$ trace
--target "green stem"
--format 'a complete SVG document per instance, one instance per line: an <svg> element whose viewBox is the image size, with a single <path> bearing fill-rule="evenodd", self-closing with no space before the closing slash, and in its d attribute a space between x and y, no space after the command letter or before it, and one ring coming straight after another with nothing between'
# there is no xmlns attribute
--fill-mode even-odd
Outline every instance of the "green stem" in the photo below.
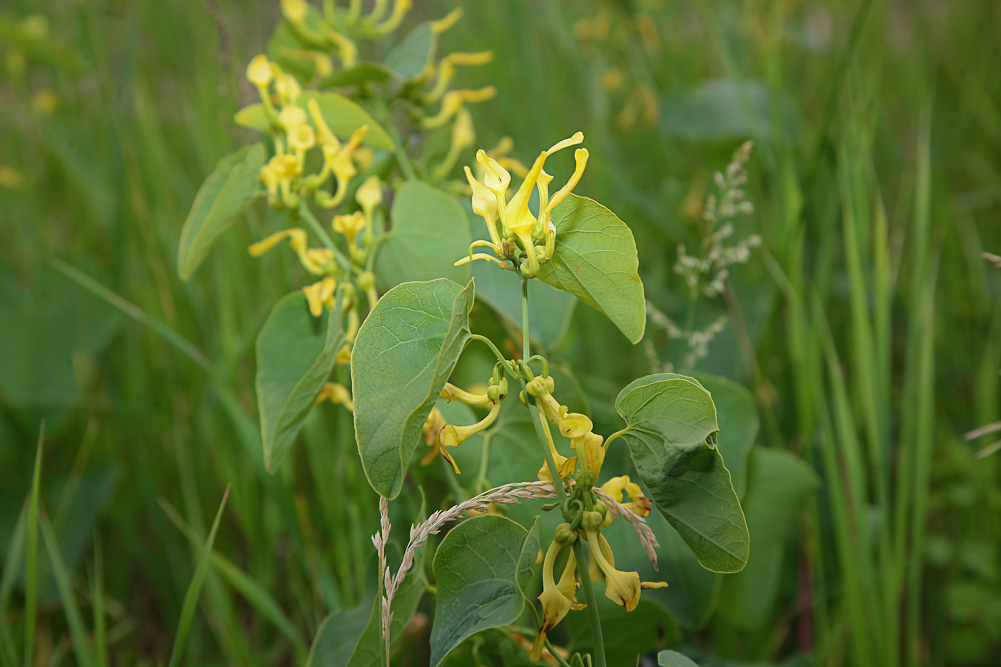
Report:
<svg viewBox="0 0 1001 667"><path fill-rule="evenodd" d="M319 222L304 202L299 209L300 215L317 235L325 247L331 251L342 268L350 275L351 267L351 263L337 247L332 238L328 235Z"/></svg>
<svg viewBox="0 0 1001 667"><path fill-rule="evenodd" d="M596 599L589 573L586 566L586 558L581 540L577 539L573 545L578 570L580 574L582 589L587 602L587 608L592 629L597 667L606 667L602 630Z"/></svg>
<svg viewBox="0 0 1001 667"><path fill-rule="evenodd" d="M594 642L594 653L597 667L607 667L606 663L600 618L598 613L596 600L586 565L585 555L579 540L574 545L575 555L589 614ZM543 449L557 498L561 506L566 506L566 495L558 474L558 470L544 434L538 410L530 410L538 439ZM522 317L522 336L523 340L522 357L526 361L531 359L528 300L528 279L521 275ZM534 404L534 399L528 395L526 381L522 379L522 384L526 392L526 397Z"/></svg>

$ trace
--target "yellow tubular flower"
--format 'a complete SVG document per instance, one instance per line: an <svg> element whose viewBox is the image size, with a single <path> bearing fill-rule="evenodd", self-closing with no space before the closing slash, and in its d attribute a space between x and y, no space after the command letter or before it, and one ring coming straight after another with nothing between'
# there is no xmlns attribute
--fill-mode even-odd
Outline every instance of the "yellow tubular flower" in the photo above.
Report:
<svg viewBox="0 0 1001 667"><path fill-rule="evenodd" d="M434 407L422 427L422 436L426 444L433 449L421 460L421 465L426 465L430 463L439 452L441 448L439 440L439 435L441 431L447 424L444 417L437 407Z"/></svg>
<svg viewBox="0 0 1001 667"><path fill-rule="evenodd" d="M564 478L568 475L573 473L576 467L577 457L564 457L557 451L541 407L537 406L542 420L543 428L550 450L552 456L557 469L557 473L560 478ZM553 482L553 481L548 465L548 461L543 461L542 465L537 474L537 478L541 481Z"/></svg>
<svg viewBox="0 0 1001 667"><path fill-rule="evenodd" d="M497 93L495 86L488 86L478 90L462 89L448 92L443 96L440 110L435 116L424 118L421 124L426 128L432 129L440 127L450 120L466 103L476 103L486 101L494 97Z"/></svg>
<svg viewBox="0 0 1001 667"><path fill-rule="evenodd" d="M310 149L315 145L315 134L313 128L307 123L303 122L302 124L296 126L289 131L288 136L289 147L300 153L304 153ZM295 107L286 107L290 109Z"/></svg>
<svg viewBox="0 0 1001 667"><path fill-rule="evenodd" d="M439 440L442 446L457 447L468 438L484 430L493 424L500 412L501 402L499 401L492 405L490 412L480 421L470 426L462 426L458 427L448 424L444 427L439 435Z"/></svg>
<svg viewBox="0 0 1001 667"><path fill-rule="evenodd" d="M264 54L259 54L252 59L247 67L246 77L249 82L256 86L259 90L264 89L269 85L273 78L273 74L268 57ZM267 93L262 90L262 95Z"/></svg>
<svg viewBox="0 0 1001 667"><path fill-rule="evenodd" d="M338 54L342 64L346 68L354 67L357 63L358 51L357 45L351 39L335 30L325 23L320 23L320 29L324 36L331 42L337 46L339 52Z"/></svg>
<svg viewBox="0 0 1001 667"><path fill-rule="evenodd" d="M305 19L308 11L308 3L303 0L281 0L281 10L284 17L289 21L296 24L302 23Z"/></svg>
<svg viewBox="0 0 1001 667"><path fill-rule="evenodd" d="M651 513L652 501L642 493L641 487L630 480L629 476L619 476L608 480L601 488L607 495L641 517L646 517ZM627 493L632 500L626 504L622 502L624 493ZM610 525L612 520L610 512L606 517L603 525Z"/></svg>
<svg viewBox="0 0 1001 667"><path fill-rule="evenodd" d="M348 410L354 412L354 405L350 393L347 388L342 385L337 383L327 382L322 389L315 402L316 405L326 400L330 400L330 402L336 404L340 403Z"/></svg>
<svg viewBox="0 0 1001 667"><path fill-rule="evenodd" d="M528 277L535 277L540 267L532 231L540 221L547 237L547 242L542 259L548 259L555 240L555 228L548 224L551 210L562 201L578 183L584 171L588 155L587 150L581 149L575 153L576 170L565 186L550 199L547 194L551 177L542 170L547 157L560 150L583 141L583 134L578 132L571 137L558 143L539 155L510 202L506 202L503 192L510 181L510 174L494 160L481 151L477 155L477 159L484 167L484 184L497 194L497 204L505 234L516 236L521 242L527 256L521 267L522 273ZM538 219L531 211L528 206L532 191L537 186L542 204ZM490 185L505 181L502 192Z"/></svg>
<svg viewBox="0 0 1001 667"><path fill-rule="evenodd" d="M319 317L323 312L323 306L334 307L333 295L336 288L336 279L331 276L327 276L320 281L308 286L301 288L307 300L311 314L315 317Z"/></svg>
<svg viewBox="0 0 1001 667"><path fill-rule="evenodd" d="M290 133L299 126L305 123L307 119L305 111L300 107L292 105L287 105L281 111L279 115L279 122L286 132Z"/></svg>
<svg viewBox="0 0 1001 667"><path fill-rule="evenodd" d="M639 603L641 584L638 572L624 572L616 570L612 564L607 560L599 540L597 532L587 531L586 536L591 549L591 554L598 566L604 574L606 579L606 587L605 594L609 599L623 607L628 611L633 611Z"/></svg>
<svg viewBox="0 0 1001 667"><path fill-rule="evenodd" d="M356 236L365 229L367 222L364 215L361 211L357 211L349 215L339 215L334 217L332 224L334 231L343 234L347 239L349 246L354 246Z"/></svg>
<svg viewBox="0 0 1001 667"><path fill-rule="evenodd" d="M439 397L447 399L450 402L455 399L472 406L481 407L486 407L494 402L485 394L473 394L455 386L448 382L446 382L444 387Z"/></svg>
<svg viewBox="0 0 1001 667"><path fill-rule="evenodd" d="M308 249L307 244L307 238L305 230L297 227L280 231L249 247L250 256L258 257L269 251L287 237L290 245L297 254L304 268L311 273L317 275L323 275L330 272L335 266L333 253L326 249Z"/></svg>
<svg viewBox="0 0 1001 667"><path fill-rule="evenodd" d="M380 35L385 35L397 29L405 16L413 7L413 0L395 0L392 13L388 19L383 23L375 27L375 32Z"/></svg>
<svg viewBox="0 0 1001 667"><path fill-rule="evenodd" d="M361 206L364 212L365 218L370 222L375 208L382 202L383 196L382 184L378 176L374 175L368 178L357 191L355 196L356 200Z"/></svg>
<svg viewBox="0 0 1001 667"><path fill-rule="evenodd" d="M279 178L275 170L269 163L261 167L259 174L259 179L265 186L268 192L269 198L274 198L278 196Z"/></svg>
<svg viewBox="0 0 1001 667"><path fill-rule="evenodd" d="M352 160L353 154L368 131L369 125L364 125L354 132L347 144L342 147L330 163L330 168L337 180L339 190L338 195L342 198L346 191L348 182L357 172L356 168Z"/></svg>
<svg viewBox="0 0 1001 667"><path fill-rule="evenodd" d="M447 423L439 433L438 440L441 454L453 467L457 475L461 473L454 460L445 448L450 447L457 447L471 436L488 428L493 424L500 412L501 401L494 403L488 415L479 422L470 426L463 426L457 427Z"/></svg>
<svg viewBox="0 0 1001 667"><path fill-rule="evenodd" d="M434 34L439 35L450 29L452 27L460 20L463 15L463 11L462 8L457 8L441 19L431 22L431 29Z"/></svg>
<svg viewBox="0 0 1001 667"><path fill-rule="evenodd" d="M574 551L571 549L562 575L560 580L557 585L558 590L570 601L572 610L581 610L586 608L586 604L578 603L576 595L576 591L578 586L575 575L576 567L576 557Z"/></svg>
<svg viewBox="0 0 1001 667"><path fill-rule="evenodd" d="M475 179L468 165L464 170L468 181L473 191L472 200L472 206L474 213L481 216L486 223L491 240L496 247L496 251L500 252L500 238L496 225L498 214L497 199L493 192L482 183Z"/></svg>
<svg viewBox="0 0 1001 667"><path fill-rule="evenodd" d="M283 73L279 76L275 76L275 89L281 103L283 105L294 103L301 93L302 89L298 82L292 75Z"/></svg>
<svg viewBox="0 0 1001 667"><path fill-rule="evenodd" d="M321 144L334 144L338 147L334 150L339 150L339 142L327 125L316 100L311 98L307 103L307 109L312 120L317 129L318 139Z"/></svg>
<svg viewBox="0 0 1001 667"><path fill-rule="evenodd" d="M592 480L596 480L599 476L605 455L604 440L602 436L589 431L579 437L571 438L571 447L579 452L584 451L587 461L587 465L589 470L593 476Z"/></svg>
<svg viewBox="0 0 1001 667"><path fill-rule="evenodd" d="M553 573L556 557L563 546L554 540L547 551L543 565L543 590L539 597L543 609L541 626L538 632L530 654L530 659L534 662L540 659L547 634L557 625L561 622L571 608L571 601L558 589Z"/></svg>

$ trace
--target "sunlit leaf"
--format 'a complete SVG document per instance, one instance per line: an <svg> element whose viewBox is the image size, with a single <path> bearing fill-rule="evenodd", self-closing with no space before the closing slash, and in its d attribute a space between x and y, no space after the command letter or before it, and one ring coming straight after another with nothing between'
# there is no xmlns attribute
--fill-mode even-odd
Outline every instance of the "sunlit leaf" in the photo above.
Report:
<svg viewBox="0 0 1001 667"><path fill-rule="evenodd" d="M269 471L275 471L291 447L316 399L333 369L337 353L344 344L340 309L334 309L316 319L310 314L306 298L300 291L286 296L276 304L259 335L257 345L257 372L256 383L265 463Z"/></svg>
<svg viewBox="0 0 1001 667"><path fill-rule="evenodd" d="M385 288L409 281L429 280L445 277L464 284L469 278L469 266L453 267L454 262L467 254L471 239L467 217L460 204L451 195L419 181L407 181L396 191L390 215L392 227L380 243L376 263L376 274Z"/></svg>
<svg viewBox="0 0 1001 667"><path fill-rule="evenodd" d="M406 469L421 437L421 429L469 338L468 320L474 299L473 281L464 287L445 278L432 281L404 283L386 293L369 315L358 332L352 355L352 376L356 435L362 462L370 483L377 492L390 499L399 494Z"/></svg>
<svg viewBox="0 0 1001 667"><path fill-rule="evenodd" d="M592 200L571 194L553 210L552 218L557 230L555 255L543 265L538 275L539 279L578 298L603 313L635 344L642 339L646 321L646 311L643 285L638 274L638 260L635 242L630 228L605 207Z"/></svg>
<svg viewBox="0 0 1001 667"><path fill-rule="evenodd" d="M178 273L184 281L190 278L214 245L259 193L258 175L265 159L264 144L258 143L244 148L222 159L200 188L182 228L178 257Z"/></svg>
<svg viewBox="0 0 1001 667"><path fill-rule="evenodd" d="M433 562L438 595L431 638L431 665L435 667L443 661L447 654L470 636L488 629L505 626L516 621L522 613L524 606L524 589L530 580L539 548L539 532L537 522L529 531L507 518L485 514L463 522L448 532L438 549Z"/></svg>

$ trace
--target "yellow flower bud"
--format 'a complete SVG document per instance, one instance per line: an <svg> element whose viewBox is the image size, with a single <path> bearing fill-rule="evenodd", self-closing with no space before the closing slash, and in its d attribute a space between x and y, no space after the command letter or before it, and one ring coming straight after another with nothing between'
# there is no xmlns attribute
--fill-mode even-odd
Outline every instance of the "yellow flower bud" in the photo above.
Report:
<svg viewBox="0 0 1001 667"><path fill-rule="evenodd" d="M378 176L374 175L368 178L356 192L356 200L362 207L367 218L371 218L372 212L374 208L381 204L383 197L382 185Z"/></svg>
<svg viewBox="0 0 1001 667"><path fill-rule="evenodd" d="M541 624L530 654L530 659L537 662L540 658L547 634L557 625L561 622L571 608L571 601L558 589L554 576L554 570L556 558L563 545L554 540L548 548L543 565L543 590L539 597L543 610Z"/></svg>
<svg viewBox="0 0 1001 667"><path fill-rule="evenodd" d="M275 89L282 104L294 103L301 93L301 87L296 79L292 75L283 73L281 76L276 76L275 83Z"/></svg>
<svg viewBox="0 0 1001 667"><path fill-rule="evenodd" d="M265 54L259 54L252 59L249 64L246 73L247 80L259 88L263 88L269 85L274 76L268 58Z"/></svg>
<svg viewBox="0 0 1001 667"><path fill-rule="evenodd" d="M301 24L305 19L309 8L308 3L304 0L281 0L281 10L284 17L293 24Z"/></svg>

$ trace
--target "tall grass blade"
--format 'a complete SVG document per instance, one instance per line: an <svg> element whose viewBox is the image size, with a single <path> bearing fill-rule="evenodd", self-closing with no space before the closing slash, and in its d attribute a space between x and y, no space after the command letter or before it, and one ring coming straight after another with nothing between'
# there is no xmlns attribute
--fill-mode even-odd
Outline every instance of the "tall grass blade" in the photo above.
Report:
<svg viewBox="0 0 1001 667"><path fill-rule="evenodd" d="M40 517L40 526L55 579L72 640L74 652L79 667L93 667L94 663L86 630L81 613L74 596L72 583L55 534L50 523L46 517Z"/></svg>
<svg viewBox="0 0 1001 667"><path fill-rule="evenodd" d="M25 502L11 536L3 567L3 574L0 580L0 664L4 667L14 667L18 664L13 640L8 628L3 622L9 602L18 574L21 570L23 564L27 523L28 503Z"/></svg>
<svg viewBox="0 0 1001 667"><path fill-rule="evenodd" d="M94 630L95 662L97 667L107 667L108 663L107 656L107 642L106 621L104 609L104 584L103 555L98 536L95 531L94 540L94 563L93 584L91 593Z"/></svg>
<svg viewBox="0 0 1001 667"><path fill-rule="evenodd" d="M300 658L305 659L308 649L305 639L275 600L255 581L240 568L221 555L214 552L211 556L212 566L232 588L242 595L261 615L270 620L281 633L292 643ZM166 500L161 498L159 504L172 522L196 547L202 548L202 541L176 510Z"/></svg>
<svg viewBox="0 0 1001 667"><path fill-rule="evenodd" d="M33 665L33 654L35 638L39 578L38 569L38 538L39 524L38 517L40 493L40 483L45 424L43 419L40 429L36 453L29 504L25 561L25 625L24 666L29 667Z"/></svg>
<svg viewBox="0 0 1001 667"><path fill-rule="evenodd" d="M204 548L203 554L195 571L193 578L185 596L178 627L168 667L175 667L180 664L200 594L208 569L208 564L216 535L229 493L228 484L221 502Z"/></svg>

